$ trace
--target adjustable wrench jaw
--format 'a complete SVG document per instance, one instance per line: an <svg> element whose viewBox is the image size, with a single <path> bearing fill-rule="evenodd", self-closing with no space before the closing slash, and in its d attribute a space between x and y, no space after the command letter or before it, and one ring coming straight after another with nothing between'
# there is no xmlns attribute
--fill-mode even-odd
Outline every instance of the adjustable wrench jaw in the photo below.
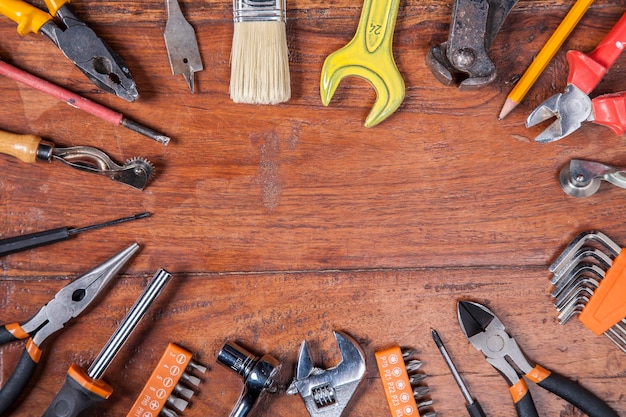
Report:
<svg viewBox="0 0 626 417"><path fill-rule="evenodd" d="M550 119L556 116L557 119L535 138L535 142L544 143L553 142L567 136L580 128L584 121L594 121L592 102L588 95L573 84L569 84L564 93L560 93L553 96L536 108L528 117L526 123L526 128L531 127Z"/></svg>
<svg viewBox="0 0 626 417"><path fill-rule="evenodd" d="M366 371L365 355L362 349L354 339L344 333L335 331L334 335L338 344L342 359L338 365L332 368L324 370L314 366L310 354L306 341L302 345L299 355L295 378L287 390L287 394L300 394L311 417L340 417L363 379Z"/></svg>

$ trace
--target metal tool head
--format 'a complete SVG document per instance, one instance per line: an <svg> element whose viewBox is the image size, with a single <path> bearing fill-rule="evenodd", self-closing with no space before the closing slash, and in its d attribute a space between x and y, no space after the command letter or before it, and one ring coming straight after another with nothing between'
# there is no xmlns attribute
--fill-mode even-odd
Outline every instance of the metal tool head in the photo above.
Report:
<svg viewBox="0 0 626 417"><path fill-rule="evenodd" d="M466 91L477 90L489 84L495 80L497 74L495 65L487 55L483 48L481 55L477 51L468 47L464 47L454 51L449 51L448 41L430 48L426 58L427 66L435 77L443 84L447 86L458 84L459 90Z"/></svg>
<svg viewBox="0 0 626 417"><path fill-rule="evenodd" d="M366 371L365 355L361 347L353 338L342 332L335 330L334 334L342 358L339 364L329 369L321 369L314 366L306 341L302 344L299 354L296 369L296 376L287 391L288 394L300 394L311 417L340 417L363 379Z"/></svg>
<svg viewBox="0 0 626 417"><path fill-rule="evenodd" d="M581 281L592 279L599 281L604 278L605 270L598 266L591 263L584 262L579 264L562 280L556 285L551 294L552 297L556 299L555 304L558 307L559 300L567 296L568 292Z"/></svg>
<svg viewBox="0 0 626 417"><path fill-rule="evenodd" d="M33 339L34 343L38 346L49 336L64 327L67 322L81 314L99 295L139 249L139 245L134 243L113 257L68 284L56 293L55 297L49 302L27 323L23 326L24 330L29 333L39 329Z"/></svg>
<svg viewBox="0 0 626 417"><path fill-rule="evenodd" d="M73 14L67 3L58 9L56 16L60 22L64 23L65 28L61 28L51 21L43 25L40 30L47 37L98 87L130 102L135 101L139 96L135 83L123 59L114 51L90 28Z"/></svg>
<svg viewBox="0 0 626 417"><path fill-rule="evenodd" d="M481 88L492 82L496 77L496 69L495 65L487 53L506 18L518 0L454 0L452 4L452 17L447 41L433 47L429 50L426 61L429 68L435 77L444 85L459 84L459 90L473 90Z"/></svg>
<svg viewBox="0 0 626 417"><path fill-rule="evenodd" d="M182 75L186 81L192 93L195 93L194 73L203 70L203 66L194 29L185 18L181 10L178 0L166 0L168 14L168 18L164 33L164 38L172 73L176 75Z"/></svg>
<svg viewBox="0 0 626 417"><path fill-rule="evenodd" d="M600 250L595 248L582 246L568 262L567 265L560 269L554 275L550 282L557 287L565 286L578 269L590 264L605 271L610 267L614 258Z"/></svg>
<svg viewBox="0 0 626 417"><path fill-rule="evenodd" d="M376 91L377 97L373 106L364 123L364 127L372 127L389 117L403 102L405 95L405 84L393 58L392 47L393 36L399 4L399 0L365 0L359 24L354 38L346 45L328 56L324 62L321 74L320 87L321 100L324 105L328 106L341 80L348 76L358 76L369 82Z"/></svg>
<svg viewBox="0 0 626 417"><path fill-rule="evenodd" d="M572 240L565 249L553 263L549 268L550 272L553 272L556 276L563 268L567 268L570 264L572 259L576 258L579 250L585 246L592 246L588 243L594 244L604 249L604 252L608 254L610 257L615 258L622 250L620 246L618 245L602 232L594 230L589 230L581 233Z"/></svg>
<svg viewBox="0 0 626 417"><path fill-rule="evenodd" d="M217 356L217 362L238 373L243 378L244 386L243 390L235 406L230 414L230 417L244 417L251 413L254 408L259 406L266 392L275 392L282 367L282 363L270 355L265 355L261 357L255 356L239 345L233 342L227 342L222 348Z"/></svg>
<svg viewBox="0 0 626 417"><path fill-rule="evenodd" d="M626 188L626 170L622 168L607 165L597 162L585 160L573 159L570 163L562 168L559 177L560 183L564 191L568 194L577 197L587 197L592 195L599 190L602 180L606 181L621 188Z"/></svg>
<svg viewBox="0 0 626 417"><path fill-rule="evenodd" d="M463 332L472 345L484 354L487 361L503 375L510 385L514 385L520 378L516 368L525 374L529 372L533 367L525 357L514 339L508 335L503 324L492 311L480 304L468 301L459 301L458 306L458 318Z"/></svg>
<svg viewBox="0 0 626 417"><path fill-rule="evenodd" d="M66 148L55 148L52 152L52 157L78 170L94 173L106 176L115 181L129 185L134 188L142 190L153 177L155 170L153 165L147 160L140 157L136 157L129 159L122 165L117 164L104 152L96 148L85 146L77 146Z"/></svg>
<svg viewBox="0 0 626 417"><path fill-rule="evenodd" d="M584 121L593 121L592 103L590 97L571 83L566 88L564 93L560 93L553 96L545 101L532 112L527 119L526 124L526 128L531 127L555 117L558 118L553 122L541 133L535 139L536 142L543 143L553 142L569 135L579 128Z"/></svg>

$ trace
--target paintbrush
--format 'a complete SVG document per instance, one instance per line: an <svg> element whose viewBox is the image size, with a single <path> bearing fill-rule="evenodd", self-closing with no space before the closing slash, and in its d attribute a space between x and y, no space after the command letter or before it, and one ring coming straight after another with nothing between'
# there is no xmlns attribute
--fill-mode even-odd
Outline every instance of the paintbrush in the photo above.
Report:
<svg viewBox="0 0 626 417"><path fill-rule="evenodd" d="M266 104L276 104L290 100L291 94L287 42L286 38L285 13L286 9L285 0L233 0L233 11L234 27L231 57L230 98L237 103Z"/></svg>

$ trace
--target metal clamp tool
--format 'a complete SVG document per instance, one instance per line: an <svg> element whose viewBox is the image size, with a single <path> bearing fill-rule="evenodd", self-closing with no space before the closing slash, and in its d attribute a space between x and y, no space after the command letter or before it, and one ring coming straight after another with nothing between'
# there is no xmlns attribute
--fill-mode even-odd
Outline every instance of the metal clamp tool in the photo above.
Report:
<svg viewBox="0 0 626 417"><path fill-rule="evenodd" d="M334 331L334 335L337 342L342 359L340 363L331 369L321 369L314 366L306 341L302 344L299 354L296 371L296 376L286 392L291 395L299 392L311 417L340 417L348 404L365 375L366 369L365 355L361 347L353 338L342 332Z"/></svg>
<svg viewBox="0 0 626 417"><path fill-rule="evenodd" d="M518 0L453 0L452 9L452 18L447 41L431 48L427 56L427 65L435 77L442 83L448 86L454 83L459 83L459 90L469 90L481 88L492 82L496 76L496 67L487 53L491 46L504 21Z"/></svg>
<svg viewBox="0 0 626 417"><path fill-rule="evenodd" d="M364 127L373 127L387 118L401 105L405 96L405 86L404 81L394 61L392 50L393 36L399 5L399 0L365 0L356 33L352 40L345 46L329 55L325 60L322 70L320 84L320 91L322 103L328 106L341 80L347 76L358 76L368 81L373 87L377 94L376 101L364 123Z"/></svg>

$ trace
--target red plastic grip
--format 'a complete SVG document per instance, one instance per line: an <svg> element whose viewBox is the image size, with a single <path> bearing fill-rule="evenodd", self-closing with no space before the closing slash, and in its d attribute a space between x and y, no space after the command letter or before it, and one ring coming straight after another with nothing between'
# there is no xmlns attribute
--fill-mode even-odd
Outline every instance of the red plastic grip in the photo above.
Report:
<svg viewBox="0 0 626 417"><path fill-rule="evenodd" d="M578 51L568 51L567 58L570 69L568 79L568 84L573 84L587 94L593 90L623 51L626 46L626 13L624 13L620 19L590 55L586 55Z"/></svg>
<svg viewBox="0 0 626 417"><path fill-rule="evenodd" d="M594 123L600 124L609 127L613 133L619 136L623 135L626 131L626 91L621 93L609 94L597 97L592 102L594 117Z"/></svg>

